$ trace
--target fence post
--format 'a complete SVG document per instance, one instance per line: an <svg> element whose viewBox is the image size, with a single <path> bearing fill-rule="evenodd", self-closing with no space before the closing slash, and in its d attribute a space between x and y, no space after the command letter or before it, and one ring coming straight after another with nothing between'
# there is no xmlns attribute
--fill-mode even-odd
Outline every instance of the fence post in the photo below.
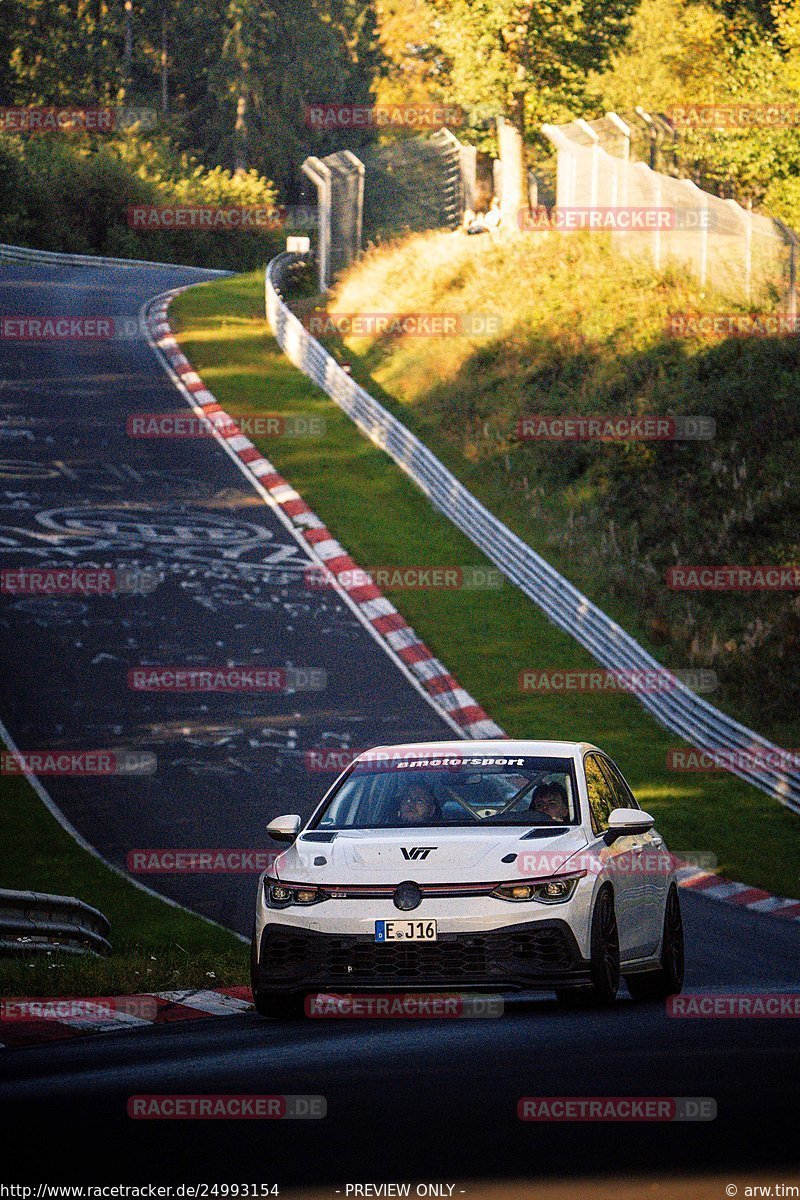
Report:
<svg viewBox="0 0 800 1200"><path fill-rule="evenodd" d="M590 202L589 207L593 209L597 207L598 199L600 139L596 131L590 126L588 122L581 118L575 122L591 141L591 169Z"/></svg>
<svg viewBox="0 0 800 1200"><path fill-rule="evenodd" d="M515 230L519 229L518 219L521 211L526 205L527 182L525 177L524 150L521 133L513 124L501 116L497 116L498 145L500 158L502 178L500 205L503 226Z"/></svg>
<svg viewBox="0 0 800 1200"><path fill-rule="evenodd" d="M646 182L647 191L651 193L655 209L660 209L662 196L660 178L646 163L638 162L632 165L631 169L641 172ZM662 237L660 222L656 220L653 233L652 248L652 259L654 270L660 270L662 259Z"/></svg>
<svg viewBox="0 0 800 1200"><path fill-rule="evenodd" d="M788 242L789 250L789 275L786 307L788 315L796 318L797 312L797 253L798 237L794 230L785 225L783 221L773 218L775 224L778 228L785 242Z"/></svg>
<svg viewBox="0 0 800 1200"><path fill-rule="evenodd" d="M542 132L557 149L556 207L560 209L574 206L577 177L576 162L573 144L558 126L547 123L542 126Z"/></svg>
<svg viewBox="0 0 800 1200"><path fill-rule="evenodd" d="M745 209L733 199L728 198L725 202L742 223L744 234L743 242L744 258L745 298L749 305L751 299L752 271L752 214Z"/></svg>
<svg viewBox="0 0 800 1200"><path fill-rule="evenodd" d="M655 169L656 163L656 143L657 133L654 121L650 115L640 106L636 106L635 112L646 125L649 139L649 165L651 169Z"/></svg>
<svg viewBox="0 0 800 1200"><path fill-rule="evenodd" d="M699 279L701 287L705 287L707 282L708 266L708 221L709 207L707 194L691 180L682 179L678 181L692 193L696 195L696 201L699 205L702 216L699 233L700 233L699 250L700 254L699 269Z"/></svg>
<svg viewBox="0 0 800 1200"><path fill-rule="evenodd" d="M631 127L614 112L608 112L606 116L623 136L623 151L621 158L624 165L620 170L622 181L622 195L618 197L614 195L613 204L619 199L621 207L627 207L628 201L628 174L630 161L631 139ZM614 180L615 193L616 191L617 173L615 169Z"/></svg>
<svg viewBox="0 0 800 1200"><path fill-rule="evenodd" d="M458 194L456 198L457 219L454 225L460 225L466 208L472 209L475 191L477 152L475 147L464 145L447 127L441 127L430 140L449 147L458 165Z"/></svg>
<svg viewBox="0 0 800 1200"><path fill-rule="evenodd" d="M356 257L361 254L363 239L363 217L364 195L365 167L362 161L351 150L344 150L342 154L355 169L357 173L355 236L355 247Z"/></svg>
<svg viewBox="0 0 800 1200"><path fill-rule="evenodd" d="M329 167L320 159L315 156L308 156L303 163L301 169L317 188L318 202L318 241L317 250L319 290L324 293L330 284L330 227L331 205L331 172Z"/></svg>
<svg viewBox="0 0 800 1200"><path fill-rule="evenodd" d="M460 148L460 163L463 199L462 217L465 209L474 211L476 194L477 156L477 147L459 142Z"/></svg>
<svg viewBox="0 0 800 1200"><path fill-rule="evenodd" d="M539 182L533 169L529 169L527 173L527 181L528 183L527 194L528 205L532 213L536 211L539 205Z"/></svg>

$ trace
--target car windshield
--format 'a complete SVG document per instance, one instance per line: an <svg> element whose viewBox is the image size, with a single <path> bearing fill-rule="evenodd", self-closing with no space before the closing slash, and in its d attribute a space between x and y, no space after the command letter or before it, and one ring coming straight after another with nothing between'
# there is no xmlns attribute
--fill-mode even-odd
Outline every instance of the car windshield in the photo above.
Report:
<svg viewBox="0 0 800 1200"><path fill-rule="evenodd" d="M400 758L395 751L382 757L376 751L375 756L357 763L314 821L312 827L331 830L463 826L558 826L578 823L579 814L572 759L525 756L463 756Z"/></svg>

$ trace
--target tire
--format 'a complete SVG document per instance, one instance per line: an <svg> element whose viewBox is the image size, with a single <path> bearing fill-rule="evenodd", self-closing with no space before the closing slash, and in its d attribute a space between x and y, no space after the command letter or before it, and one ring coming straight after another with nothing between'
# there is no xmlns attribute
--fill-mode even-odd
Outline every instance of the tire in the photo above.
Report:
<svg viewBox="0 0 800 1200"><path fill-rule="evenodd" d="M682 991L684 979L685 955L683 925L677 888L673 884L668 894L665 910L660 966L651 971L634 974L626 978L626 985L633 998L642 1001L666 1000L669 996L678 994Z"/></svg>
<svg viewBox="0 0 800 1200"><path fill-rule="evenodd" d="M557 999L564 1007L575 1008L590 1006L604 1006L612 1004L616 998L620 980L620 957L618 932L612 890L605 886L599 894L592 917L591 932L590 969L591 983L557 990Z"/></svg>

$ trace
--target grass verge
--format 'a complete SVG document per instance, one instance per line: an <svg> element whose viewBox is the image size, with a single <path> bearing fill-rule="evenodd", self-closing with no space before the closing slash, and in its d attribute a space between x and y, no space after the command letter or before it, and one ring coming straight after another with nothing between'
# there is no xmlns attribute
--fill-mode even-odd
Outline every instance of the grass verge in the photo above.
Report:
<svg viewBox="0 0 800 1200"><path fill-rule="evenodd" d="M117 995L172 989L232 986L249 981L246 948L231 933L141 891L77 844L51 815L25 778L4 776L0 781L0 823L5 833L0 841L0 878L4 888L36 891L77 897L101 911L111 922L112 954L106 958L59 955L0 958L0 996L76 996Z"/></svg>
<svg viewBox="0 0 800 1200"><path fill-rule="evenodd" d="M800 559L800 487L794 461L800 433L800 344L796 336L715 336L698 333L684 314L729 314L735 306L673 269L657 275L646 260L616 255L606 234L537 234L499 239L432 233L373 248L343 276L327 306L332 313L498 314L502 327L492 336L426 336L387 331L332 344L350 360L354 376L417 433L494 513L671 668L713 669L719 682L711 698L717 705L785 747L800 746L800 597L796 591L675 591L667 584L670 567L700 564L796 566ZM714 436L700 440L556 441L520 436L520 422L540 414L557 419L572 415L702 417L715 423ZM780 302L753 296L756 314Z"/></svg>
<svg viewBox="0 0 800 1200"><path fill-rule="evenodd" d="M666 771L667 749L683 743L659 727L630 696L615 694L525 694L518 689L518 673L531 666L556 665L563 669L589 670L594 664L582 647L553 626L518 590L507 584L497 591L469 592L463 590L386 592L429 646L510 735L519 737L584 739L599 744L617 760L644 807L653 812L674 853L701 852L715 854L719 873L789 896L800 896L800 842L797 819L774 801L728 774L680 775ZM286 360L266 329L263 311L263 275L259 272L192 289L177 299L170 310L183 350L230 413L312 414L326 419L325 439L254 439L263 453L275 463L361 565L490 565L467 539L429 505L424 496L392 461L363 437L340 409Z"/></svg>

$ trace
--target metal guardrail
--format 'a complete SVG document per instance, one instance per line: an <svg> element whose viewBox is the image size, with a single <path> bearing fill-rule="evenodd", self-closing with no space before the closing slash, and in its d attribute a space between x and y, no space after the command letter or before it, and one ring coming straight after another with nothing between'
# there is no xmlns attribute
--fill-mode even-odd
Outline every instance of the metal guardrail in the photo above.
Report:
<svg viewBox="0 0 800 1200"><path fill-rule="evenodd" d="M600 665L610 670L659 671L663 677L665 670L644 648L490 512L456 479L424 444L355 382L307 331L282 300L281 289L287 269L299 256L283 253L271 261L266 270L265 295L267 319L278 343L289 359L332 398L371 441L385 451L417 484L435 507L462 531L553 623L576 639ZM720 711L674 676L670 687L662 691L632 693L659 723L697 748L732 758L724 768L770 795L795 812L800 813L800 771L784 767L793 756Z"/></svg>
<svg viewBox="0 0 800 1200"><path fill-rule="evenodd" d="M39 263L43 265L145 267L174 268L199 271L206 275L229 276L231 271L160 262L105 256L39 250L32 248L0 243L0 261Z"/></svg>
<svg viewBox="0 0 800 1200"><path fill-rule="evenodd" d="M72 954L93 954L103 956L110 954L111 946L107 938L110 931L110 923L102 913L74 897L52 895L30 891L0 890L0 955L37 953L57 951Z"/></svg>

